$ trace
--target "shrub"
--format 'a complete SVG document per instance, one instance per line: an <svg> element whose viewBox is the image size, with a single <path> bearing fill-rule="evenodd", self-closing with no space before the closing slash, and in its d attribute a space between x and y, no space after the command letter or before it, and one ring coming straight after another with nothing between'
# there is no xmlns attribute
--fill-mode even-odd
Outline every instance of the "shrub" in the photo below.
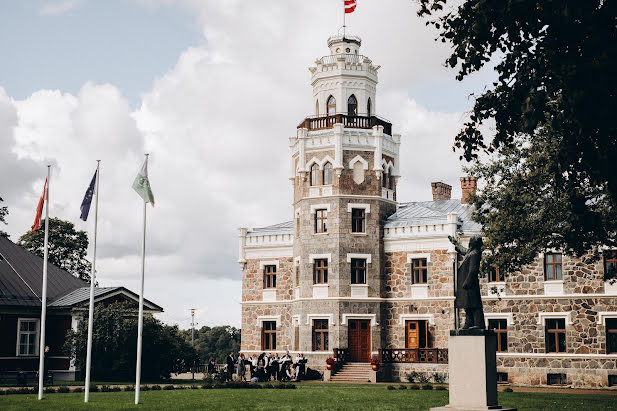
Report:
<svg viewBox="0 0 617 411"><path fill-rule="evenodd" d="M135 387L133 386L125 386L124 389L124 391L135 391Z"/></svg>
<svg viewBox="0 0 617 411"><path fill-rule="evenodd" d="M161 390L161 386L159 385L153 385L152 387L151 385L151 390L155 391L157 390Z"/></svg>
<svg viewBox="0 0 617 411"><path fill-rule="evenodd" d="M399 388L399 390L406 390L407 388L407 386L405 385L400 385Z"/></svg>
<svg viewBox="0 0 617 411"><path fill-rule="evenodd" d="M115 386L110 388L110 392L120 392L122 390L121 387L117 386Z"/></svg>
<svg viewBox="0 0 617 411"><path fill-rule="evenodd" d="M507 387L502 391L505 392L513 392L513 389L511 387Z"/></svg>
<svg viewBox="0 0 617 411"><path fill-rule="evenodd" d="M435 389L436 390L446 390L446 387L442 385L438 385L440 386L436 386Z"/></svg>
<svg viewBox="0 0 617 411"><path fill-rule="evenodd" d="M424 384L423 386L422 384L422 389L425 390L432 390L433 388L434 387L430 384Z"/></svg>
<svg viewBox="0 0 617 411"><path fill-rule="evenodd" d="M409 372L411 373L406 374L406 378L408 382L412 383L417 382L418 379L421 374L420 373L416 371Z"/></svg>
<svg viewBox="0 0 617 411"><path fill-rule="evenodd" d="M418 378L418 382L422 384L426 384L430 382L430 378L427 374L423 373L421 374L420 374Z"/></svg>
<svg viewBox="0 0 617 411"><path fill-rule="evenodd" d="M433 381L436 383L441 384L445 383L446 379L446 375L441 373L436 372L432 374Z"/></svg>
<svg viewBox="0 0 617 411"><path fill-rule="evenodd" d="M76 393L80 393L84 392L84 389L81 387L76 387L72 388L71 392Z"/></svg>
<svg viewBox="0 0 617 411"><path fill-rule="evenodd" d="M220 382L217 382L211 387L216 389L225 388L225 384Z"/></svg>
<svg viewBox="0 0 617 411"><path fill-rule="evenodd" d="M69 393L70 391L69 387L65 386L61 386L63 387L59 387L57 390L58 393Z"/></svg>
<svg viewBox="0 0 617 411"><path fill-rule="evenodd" d="M420 386L416 384L414 384L410 386L410 389L415 390L419 390L420 388Z"/></svg>
<svg viewBox="0 0 617 411"><path fill-rule="evenodd" d="M202 379L202 383L205 384L211 385L214 381L212 374L205 373Z"/></svg>
<svg viewBox="0 0 617 411"><path fill-rule="evenodd" d="M111 390L109 386L105 385L104 385L102 386L101 387L101 392L111 392Z"/></svg>
<svg viewBox="0 0 617 411"><path fill-rule="evenodd" d="M92 392L99 392L99 387L96 385L91 385L89 391Z"/></svg>
<svg viewBox="0 0 617 411"><path fill-rule="evenodd" d="M273 384L267 383L263 385L263 389L264 388L270 389L275 387L272 385Z"/></svg>
<svg viewBox="0 0 617 411"><path fill-rule="evenodd" d="M195 390L195 389L199 389L199 386L195 384L192 385L188 388Z"/></svg>
<svg viewBox="0 0 617 411"><path fill-rule="evenodd" d="M167 385L163 386L163 390L174 390L175 388L175 386L170 384L171 385Z"/></svg>
<svg viewBox="0 0 617 411"><path fill-rule="evenodd" d="M212 384L203 384L202 387L204 389L209 389L213 388Z"/></svg>
<svg viewBox="0 0 617 411"><path fill-rule="evenodd" d="M52 387L48 387L43 389L44 393L55 393L56 391L56 389Z"/></svg>
<svg viewBox="0 0 617 411"><path fill-rule="evenodd" d="M13 393L20 394L28 394L37 393L38 391L38 387L33 388L23 387L18 389ZM48 392L45 388L44 391L44 392Z"/></svg>
<svg viewBox="0 0 617 411"><path fill-rule="evenodd" d="M392 385L388 385L387 388L387 390L395 390L396 388Z"/></svg>
<svg viewBox="0 0 617 411"><path fill-rule="evenodd" d="M144 386L140 386L140 391L147 391L151 390L151 387L147 385L142 385ZM160 387L159 388L160 390Z"/></svg>

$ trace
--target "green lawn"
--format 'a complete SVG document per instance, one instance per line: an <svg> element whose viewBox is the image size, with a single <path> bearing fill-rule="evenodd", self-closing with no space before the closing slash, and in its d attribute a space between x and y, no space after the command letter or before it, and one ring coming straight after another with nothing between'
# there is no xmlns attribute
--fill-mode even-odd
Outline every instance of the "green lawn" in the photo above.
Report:
<svg viewBox="0 0 617 411"><path fill-rule="evenodd" d="M146 391L141 393L142 403L139 408L156 410L199 409L238 409L261 410L277 409L290 410L338 409L369 410L426 410L431 407L445 405L448 401L448 391L398 390L387 390L386 385L352 385L312 383L306 383L293 390L265 389L210 389L163 391ZM90 404L83 404L83 393L53 394L45 394L44 401L38 401L35 395L0 395L0 410L44 410L67 409L114 410L134 408L134 392L103 393L99 392L91 393ZM517 407L519 411L528 410L574 411L589 410L615 410L615 395L587 395L560 393L514 393L499 393L501 406Z"/></svg>

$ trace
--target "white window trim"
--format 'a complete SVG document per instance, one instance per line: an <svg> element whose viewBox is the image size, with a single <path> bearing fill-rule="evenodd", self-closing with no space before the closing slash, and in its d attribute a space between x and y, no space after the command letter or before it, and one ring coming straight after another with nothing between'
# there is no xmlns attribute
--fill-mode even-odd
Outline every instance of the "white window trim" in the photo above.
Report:
<svg viewBox="0 0 617 411"><path fill-rule="evenodd" d="M17 327L16 350L16 356L23 357L31 357L39 355L40 335L40 318L23 318L19 317L17 323ZM34 354L20 354L19 350L20 340L20 328L21 322L29 322L34 320L36 323L36 337L35 350Z"/></svg>
<svg viewBox="0 0 617 411"><path fill-rule="evenodd" d="M258 316L257 319L256 325L261 328L263 328L263 322L266 321L274 321L276 322L277 332L281 322L281 315L265 315L263 316Z"/></svg>
<svg viewBox="0 0 617 411"><path fill-rule="evenodd" d="M366 214L370 213L370 204L362 203L348 203L347 207L347 211L351 213L353 209L364 209Z"/></svg>
<svg viewBox="0 0 617 411"><path fill-rule="evenodd" d="M317 210L321 210L325 209L329 214L330 210L330 204L315 204L310 206L310 214L315 214Z"/></svg>
<svg viewBox="0 0 617 411"><path fill-rule="evenodd" d="M358 314L344 313L346 314L342 314L342 318L341 325L347 325L349 319L366 319L370 320L370 322L371 326L375 326L379 325L376 320L376 314Z"/></svg>
<svg viewBox="0 0 617 411"><path fill-rule="evenodd" d="M265 268L265 266L269 266L274 265L276 266L277 273L279 269L279 261L277 260L267 260L265 261L260 261L259 265L260 267L260 269L264 270Z"/></svg>
<svg viewBox="0 0 617 411"><path fill-rule="evenodd" d="M306 325L308 325L312 326L312 320L319 319L324 319L328 320L328 326L335 325L334 316L333 314L307 314L306 317Z"/></svg>
<svg viewBox="0 0 617 411"><path fill-rule="evenodd" d="M347 256L346 261L350 264L352 259L365 259L367 263L368 264L372 263L372 255L370 254L352 253L348 253Z"/></svg>
<svg viewBox="0 0 617 411"><path fill-rule="evenodd" d="M429 253L408 253L407 256L407 263L411 265L412 259L421 259L423 258L427 260L427 265L431 260L430 261L431 254Z"/></svg>
<svg viewBox="0 0 617 411"><path fill-rule="evenodd" d="M571 312L538 312L538 320L537 324L545 326L546 319L565 319L565 325L572 325L573 323L571 317Z"/></svg>
<svg viewBox="0 0 617 411"><path fill-rule="evenodd" d="M357 156L350 160L349 163L349 169L353 169L356 162L360 162L363 166L364 171L365 170L368 170L369 166L367 161L362 157L359 155L357 155Z"/></svg>
<svg viewBox="0 0 617 411"><path fill-rule="evenodd" d="M314 264L315 259L327 259L328 263L332 262L331 261L331 253L327 253L323 254L310 254L309 257L309 262L312 264Z"/></svg>
<svg viewBox="0 0 617 411"><path fill-rule="evenodd" d="M507 322L507 327L509 327L513 325L513 313L484 313L485 321L485 325L488 330L488 323L490 319L505 319Z"/></svg>
<svg viewBox="0 0 617 411"><path fill-rule="evenodd" d="M434 314L401 314L399 318L399 324L403 326L404 326L406 321L411 321L424 320L428 321L429 325L433 326L435 325Z"/></svg>
<svg viewBox="0 0 617 411"><path fill-rule="evenodd" d="M598 319L597 324L603 325L605 326L606 321L605 321L608 317L609 319L616 318L617 318L617 311L612 311L614 312L598 312Z"/></svg>
<svg viewBox="0 0 617 411"><path fill-rule="evenodd" d="M320 170L323 170L324 168L325 163L330 162L334 168L335 161L329 156L327 155L321 160L320 160L315 157L311 158L307 164L306 165L306 171L307 169L310 174L310 169L313 164L317 164L318 165Z"/></svg>

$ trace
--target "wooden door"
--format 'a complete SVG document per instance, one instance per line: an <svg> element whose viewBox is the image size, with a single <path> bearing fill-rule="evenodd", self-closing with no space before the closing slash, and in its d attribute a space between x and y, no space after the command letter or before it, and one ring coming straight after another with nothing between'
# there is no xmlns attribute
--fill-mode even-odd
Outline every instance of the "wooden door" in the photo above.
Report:
<svg viewBox="0 0 617 411"><path fill-rule="evenodd" d="M419 348L419 325L420 325L418 321L406 321L406 348L415 349Z"/></svg>
<svg viewBox="0 0 617 411"><path fill-rule="evenodd" d="M348 337L349 339L348 344L350 355L350 362L368 362L370 359L370 320L348 320Z"/></svg>

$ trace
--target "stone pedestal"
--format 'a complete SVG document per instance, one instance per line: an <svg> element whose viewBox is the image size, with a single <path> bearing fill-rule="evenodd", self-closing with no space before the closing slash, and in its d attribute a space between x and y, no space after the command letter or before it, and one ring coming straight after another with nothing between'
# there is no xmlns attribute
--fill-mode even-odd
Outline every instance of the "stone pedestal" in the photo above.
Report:
<svg viewBox="0 0 617 411"><path fill-rule="evenodd" d="M495 333L488 330L473 329L475 330L451 330L448 344L449 392L449 403L446 407L432 408L431 411L496 410L505 410L498 404L497 393L496 346L497 342Z"/></svg>

